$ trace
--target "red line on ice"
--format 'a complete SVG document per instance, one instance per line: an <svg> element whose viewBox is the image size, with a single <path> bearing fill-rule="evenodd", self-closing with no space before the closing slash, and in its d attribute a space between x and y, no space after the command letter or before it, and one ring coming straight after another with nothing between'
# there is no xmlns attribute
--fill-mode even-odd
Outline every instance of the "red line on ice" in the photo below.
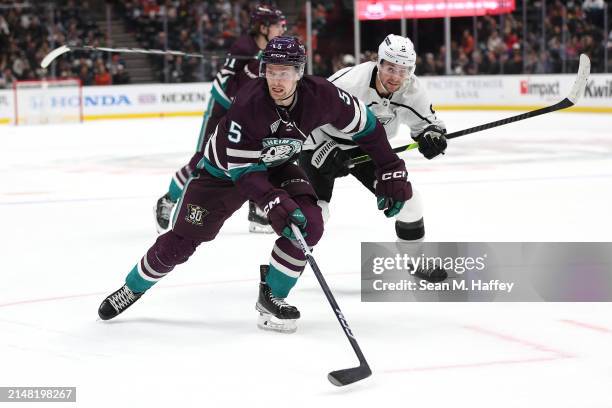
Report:
<svg viewBox="0 0 612 408"><path fill-rule="evenodd" d="M596 331L607 334L612 334L612 330L608 328L591 324L589 323L568 319L561 319L560 321L564 323L579 327L588 329Z"/></svg>

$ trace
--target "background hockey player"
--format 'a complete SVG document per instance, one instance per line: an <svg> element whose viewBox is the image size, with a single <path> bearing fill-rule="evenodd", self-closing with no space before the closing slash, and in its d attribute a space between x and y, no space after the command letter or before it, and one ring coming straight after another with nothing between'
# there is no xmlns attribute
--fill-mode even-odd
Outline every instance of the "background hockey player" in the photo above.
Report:
<svg viewBox="0 0 612 408"><path fill-rule="evenodd" d="M368 62L340 70L329 78L334 85L360 98L372 111L383 125L389 138L395 137L401 124L408 125L413 139L419 143L419 150L426 158L431 159L444 152L447 146L445 135L445 124L437 118L425 90L414 73L416 64L416 55L411 39L389 34L379 46L377 63ZM376 168L372 162L361 164L349 170L348 163L350 158L366 154L361 148L342 132L330 125L326 125L314 131L306 144L299 163L306 171L319 199L325 219L329 217L329 203L331 199L335 178L350 174L359 180L370 191L375 192ZM412 242L423 240L425 232L421 199L416 190L403 208L392 209L387 216L396 216L395 228L398 239ZM426 280L437 281L446 279L446 272L439 269L425 269L417 271L416 275Z"/></svg>
<svg viewBox="0 0 612 408"><path fill-rule="evenodd" d="M251 14L250 19L251 31L237 39L229 51L230 55L219 73L215 77L210 99L203 120L195 153L189 162L175 173L172 179L167 193L158 199L155 209L156 226L159 233L167 230L172 210L181 196L186 182L191 176L198 163L202 158L207 136L213 132L220 120L226 113L234 97L241 86L258 77L259 63L260 54L270 40L282 35L285 31L286 25L285 17L281 11L270 6L257 6ZM273 232L264 214L256 208L255 203L250 203L249 213L250 229L254 232ZM242 56L253 56L253 59L234 59L231 55Z"/></svg>
<svg viewBox="0 0 612 408"><path fill-rule="evenodd" d="M404 164L392 150L383 127L361 101L336 87L325 79L303 75L306 58L304 47L294 37L277 37L269 42L264 52L260 66L260 75L264 77L250 82L238 92L227 114L222 119L207 143L197 174L188 181L176 212L171 230L160 236L127 276L125 285L105 299L99 307L99 316L105 320L113 318L130 306L177 265L186 262L200 244L214 239L226 220L249 199L264 209L275 232L280 236L275 242L268 265L261 267L262 279L256 308L260 313L259 328L289 331L295 331L295 320L300 317L298 309L284 301L306 265L305 255L293 242L295 238L289 224L295 224L301 229L309 246L314 246L323 234L323 220L315 193L303 170L294 163L308 134L324 124L331 124L349 137L372 157L377 180L376 194L387 205L379 207L389 215L399 211L412 194Z"/></svg>

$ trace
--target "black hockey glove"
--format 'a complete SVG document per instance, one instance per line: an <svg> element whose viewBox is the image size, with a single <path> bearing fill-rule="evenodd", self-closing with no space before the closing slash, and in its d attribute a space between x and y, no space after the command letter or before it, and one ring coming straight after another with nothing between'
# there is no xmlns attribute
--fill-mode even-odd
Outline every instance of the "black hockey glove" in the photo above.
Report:
<svg viewBox="0 0 612 408"><path fill-rule="evenodd" d="M349 166L350 159L349 155L342 150L337 143L332 140L328 140L316 148L313 153L311 160L312 167L315 167L320 174L327 178L335 178L347 176L349 173Z"/></svg>
<svg viewBox="0 0 612 408"><path fill-rule="evenodd" d="M444 154L444 152L447 147L447 143L445 135L446 134L446 130L436 125L429 125L417 136L413 138L419 145L418 149L421 154L428 159L431 159L440 154Z"/></svg>

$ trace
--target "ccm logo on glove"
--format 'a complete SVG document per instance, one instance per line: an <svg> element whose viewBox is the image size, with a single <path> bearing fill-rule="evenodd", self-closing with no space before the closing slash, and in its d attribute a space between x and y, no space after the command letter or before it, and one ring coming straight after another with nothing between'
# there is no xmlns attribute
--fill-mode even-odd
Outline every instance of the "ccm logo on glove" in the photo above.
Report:
<svg viewBox="0 0 612 408"><path fill-rule="evenodd" d="M279 204L280 204L280 197L276 197L275 199L271 201L266 205L264 206L263 210L266 215L268 215L268 212L275 206Z"/></svg>
<svg viewBox="0 0 612 408"><path fill-rule="evenodd" d="M396 172L391 172L383 173L381 177L383 181L395 179L403 179L407 178L407 172L405 171L394 171Z"/></svg>

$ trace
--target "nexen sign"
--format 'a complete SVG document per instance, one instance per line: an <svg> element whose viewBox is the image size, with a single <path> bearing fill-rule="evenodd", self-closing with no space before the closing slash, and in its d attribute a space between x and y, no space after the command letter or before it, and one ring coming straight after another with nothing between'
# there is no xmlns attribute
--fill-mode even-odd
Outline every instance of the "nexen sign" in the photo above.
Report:
<svg viewBox="0 0 612 408"><path fill-rule="evenodd" d="M191 93L171 93L162 95L162 103L194 103L194 102L198 103L202 103L206 102L207 97L208 96L204 93L189 92Z"/></svg>

